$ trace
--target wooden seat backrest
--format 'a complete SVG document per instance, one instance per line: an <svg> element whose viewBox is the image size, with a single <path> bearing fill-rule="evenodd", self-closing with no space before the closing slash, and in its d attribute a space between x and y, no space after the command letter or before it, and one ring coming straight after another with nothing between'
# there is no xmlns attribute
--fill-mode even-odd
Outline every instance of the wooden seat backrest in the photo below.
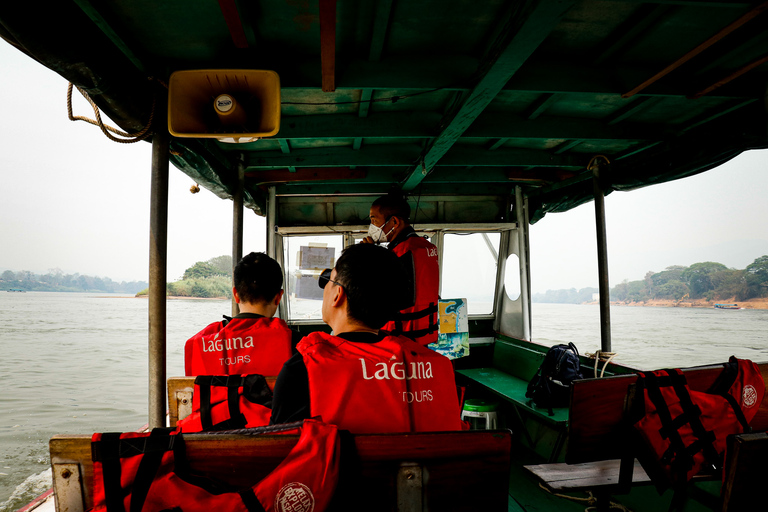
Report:
<svg viewBox="0 0 768 512"><path fill-rule="evenodd" d="M374 511L397 510L398 497L411 496L409 507L415 498L433 510L507 510L511 439L510 431L465 431L454 432L399 434L369 434L353 436L360 466L356 473L356 494L367 499L359 505L366 510ZM242 488L251 486L275 469L299 440L297 435L266 435L265 436L185 434L186 456L192 471ZM49 443L58 511L79 512L92 507L93 467L91 460L90 436L54 436ZM414 473L422 485L413 492Z"/></svg>
<svg viewBox="0 0 768 512"><path fill-rule="evenodd" d="M194 387L195 376L187 376L183 377L168 377L167 382L169 413L169 426L175 427L178 421L188 416L192 411L192 402ZM275 376L267 376L265 378L270 389L273 389L276 378Z"/></svg>
<svg viewBox="0 0 768 512"><path fill-rule="evenodd" d="M635 374L596 379L586 379L573 382L569 413L568 442L565 460L570 464L622 458L622 450L626 441L626 433L622 430L626 396L630 387L638 380ZM722 371L722 365L714 365L687 369L683 370L691 390L704 391L710 388ZM768 430L768 392L752 422L753 431ZM768 382L768 363L758 363L764 381Z"/></svg>
<svg viewBox="0 0 768 512"><path fill-rule="evenodd" d="M755 505L765 501L763 487L768 479L768 433L760 431L760 433L735 435L729 438L725 467L725 480L722 492L723 505L722 512L735 512L747 510L754 510Z"/></svg>

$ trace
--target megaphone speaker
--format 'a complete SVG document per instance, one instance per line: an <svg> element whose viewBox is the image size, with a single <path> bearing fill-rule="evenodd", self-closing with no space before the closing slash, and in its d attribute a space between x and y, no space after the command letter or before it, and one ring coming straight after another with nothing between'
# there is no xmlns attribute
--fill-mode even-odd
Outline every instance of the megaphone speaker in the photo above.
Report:
<svg viewBox="0 0 768 512"><path fill-rule="evenodd" d="M280 81L276 72L267 70L193 70L177 71L172 74L169 81L168 124L169 132L175 137L198 138L216 138L224 142L251 142L259 138L272 136L278 133L280 125Z"/></svg>

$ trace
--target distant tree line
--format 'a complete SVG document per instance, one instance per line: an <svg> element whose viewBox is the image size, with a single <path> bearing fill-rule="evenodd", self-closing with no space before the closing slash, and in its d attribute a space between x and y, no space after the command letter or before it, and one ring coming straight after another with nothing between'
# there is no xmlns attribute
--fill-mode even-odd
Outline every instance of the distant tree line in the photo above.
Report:
<svg viewBox="0 0 768 512"><path fill-rule="evenodd" d="M223 297L231 298L232 280L232 256L224 255L215 257L203 262L199 261L190 267L186 269L181 280L167 283L167 296L212 298ZM137 295L145 295L149 292L145 288Z"/></svg>
<svg viewBox="0 0 768 512"><path fill-rule="evenodd" d="M768 297L768 255L763 255L756 259L743 270L735 269L716 262L701 262L686 266L673 265L660 272L648 271L643 280L633 281L625 280L610 290L611 301L630 302L638 302L652 300L681 300L687 297L693 299L744 301L753 298ZM537 294L532 297L533 302L581 303L592 301L592 293L598 292L597 288L585 288L581 290L549 290L544 294Z"/></svg>
<svg viewBox="0 0 768 512"><path fill-rule="evenodd" d="M688 267L682 266L671 266L660 272L648 272L642 281L625 281L611 289L611 300L620 301L644 301L654 299L680 300L687 296L692 299L744 301L753 298L768 297L768 255L762 255L744 269L735 269L716 262L699 262Z"/></svg>
<svg viewBox="0 0 768 512"><path fill-rule="evenodd" d="M571 289L549 290L543 294L535 294L532 298L532 302L543 303L554 303L579 304L593 301L593 295L599 292L599 288L583 288L579 290L572 288Z"/></svg>
<svg viewBox="0 0 768 512"><path fill-rule="evenodd" d="M17 289L28 291L84 292L98 292L134 294L148 285L146 281L116 282L107 277L90 276L78 274L64 274L60 268L50 269L45 275L40 275L25 270L17 272L7 270L0 274L0 290Z"/></svg>

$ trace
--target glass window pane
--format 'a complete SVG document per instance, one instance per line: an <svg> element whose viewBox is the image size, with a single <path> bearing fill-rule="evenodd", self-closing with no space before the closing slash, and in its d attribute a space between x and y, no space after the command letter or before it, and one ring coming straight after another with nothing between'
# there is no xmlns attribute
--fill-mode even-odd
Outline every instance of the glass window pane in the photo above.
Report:
<svg viewBox="0 0 768 512"><path fill-rule="evenodd" d="M313 235L311 236L292 236L283 238L285 270L287 280L285 284L287 307L289 320L321 320L322 292L318 285L317 279L323 269L333 267L343 248L343 235Z"/></svg>
<svg viewBox="0 0 768 512"><path fill-rule="evenodd" d="M441 278L442 282L441 293L441 298L465 298L468 302L468 314L493 314L496 276L500 238L500 233L485 233L457 234L451 233L444 236L443 257L442 261Z"/></svg>
<svg viewBox="0 0 768 512"><path fill-rule="evenodd" d="M504 280L505 292L510 301L514 301L518 300L521 294L520 273L520 262L519 257L515 254L510 254L507 259L505 266L505 273Z"/></svg>

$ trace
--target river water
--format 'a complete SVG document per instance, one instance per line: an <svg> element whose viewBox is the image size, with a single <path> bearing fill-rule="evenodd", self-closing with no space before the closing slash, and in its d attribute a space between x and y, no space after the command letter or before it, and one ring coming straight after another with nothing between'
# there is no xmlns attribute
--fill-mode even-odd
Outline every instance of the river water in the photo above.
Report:
<svg viewBox="0 0 768 512"><path fill-rule="evenodd" d="M147 422L147 300L118 295L32 292L22 293L1 292L0 297L0 333L2 392L0 396L0 512L13 511L51 486L47 441L52 435L134 430ZM768 362L768 311L673 308L612 307L612 350L618 354L614 361L643 369L692 366L728 360L730 355ZM533 304L533 338L544 345L573 341L582 353L596 351L600 346L598 306L588 305ZM186 340L206 324L230 312L229 300L169 300L167 304L167 375L183 375L183 347Z"/></svg>

